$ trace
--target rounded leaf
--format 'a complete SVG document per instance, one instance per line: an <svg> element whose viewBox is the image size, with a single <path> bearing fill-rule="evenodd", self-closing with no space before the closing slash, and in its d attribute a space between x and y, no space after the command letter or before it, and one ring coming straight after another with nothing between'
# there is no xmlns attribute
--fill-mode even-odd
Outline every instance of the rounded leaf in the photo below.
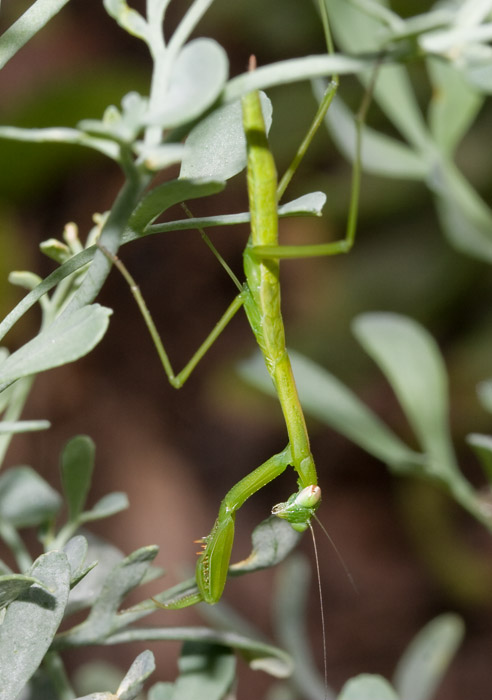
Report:
<svg viewBox="0 0 492 700"><path fill-rule="evenodd" d="M346 682L341 692L338 696L336 700L399 700L398 696L388 682L381 676L369 674L362 674Z"/></svg>
<svg viewBox="0 0 492 700"><path fill-rule="evenodd" d="M35 585L31 586L21 599L17 599L8 606L3 622L0 626L0 700L15 700L43 659L51 644L63 616L69 592L70 568L65 553L58 551L53 551L39 557L28 574L43 583L44 588Z"/></svg>
<svg viewBox="0 0 492 700"><path fill-rule="evenodd" d="M156 106L148 118L148 122L167 129L189 122L197 118L218 99L228 76L228 60L224 49L212 39L200 38L189 42L180 52L173 66L170 80L167 90L162 93L162 103Z"/></svg>

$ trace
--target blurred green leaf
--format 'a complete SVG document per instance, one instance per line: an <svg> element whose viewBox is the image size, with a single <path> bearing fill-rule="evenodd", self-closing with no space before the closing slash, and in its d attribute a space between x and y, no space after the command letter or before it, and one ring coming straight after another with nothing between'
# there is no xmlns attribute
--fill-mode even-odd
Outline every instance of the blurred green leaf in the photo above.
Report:
<svg viewBox="0 0 492 700"><path fill-rule="evenodd" d="M319 77L328 77L334 74L351 74L365 71L372 66L368 61L338 54L329 55L323 54L279 61L265 66L260 66L255 70L244 73L230 80L225 87L222 96L222 102L227 103L233 102L252 90L264 90L270 87L287 84Z"/></svg>
<svg viewBox="0 0 492 700"><path fill-rule="evenodd" d="M492 94L492 68L490 58L487 51L484 56L470 57L470 61L460 62L457 67L461 70L466 80L472 87L486 95Z"/></svg>
<svg viewBox="0 0 492 700"><path fill-rule="evenodd" d="M455 476L457 469L449 431L448 418L448 397L447 376L439 350L434 340L426 330L410 318L391 313L369 313L358 316L353 324L353 332L365 350L379 366L389 381L420 443L430 458L430 463L426 466L430 473L445 479Z"/></svg>
<svg viewBox="0 0 492 700"><path fill-rule="evenodd" d="M70 573L67 557L63 552L55 551L43 555L36 560L28 574L40 581L45 587L31 586L24 594L22 600L17 599L8 606L3 622L0 626L0 700L14 700L38 667L49 647L62 619L68 597Z"/></svg>
<svg viewBox="0 0 492 700"><path fill-rule="evenodd" d="M435 692L455 654L464 636L464 628L463 621L455 614L445 614L436 618L429 623L417 634L403 654L396 669L393 682L401 700L431 700Z"/></svg>
<svg viewBox="0 0 492 700"><path fill-rule="evenodd" d="M402 20L388 9L385 3L375 3L365 0L361 3L349 2L342 0L324 0L329 12L330 22L334 36L338 45L347 53L355 51L366 52L374 52L379 46L380 38L385 32L381 30L386 28L388 23L392 26L401 26ZM374 12L366 12L370 7ZM375 7L376 4L381 6Z"/></svg>
<svg viewBox="0 0 492 700"><path fill-rule="evenodd" d="M436 28L440 29L444 25L452 21L454 15L451 9L445 6L416 15L401 20L398 24L394 23L390 30L384 34L385 41L391 40L396 41L409 38L414 39L420 35L425 34Z"/></svg>
<svg viewBox="0 0 492 700"><path fill-rule="evenodd" d="M118 513L128 508L129 504L128 498L126 494L122 492L113 492L103 497L94 505L92 509L81 514L79 518L80 522L83 523L97 520L109 517Z"/></svg>
<svg viewBox="0 0 492 700"><path fill-rule="evenodd" d="M143 684L155 669L155 661L153 653L147 649L139 655L135 660L119 686L116 694L119 700L134 700L143 688Z"/></svg>
<svg viewBox="0 0 492 700"><path fill-rule="evenodd" d="M219 108L203 119L190 133L186 141L186 148L181 167L180 178L190 178L210 180L227 180L243 170L246 165L246 142L242 120L242 109L240 100ZM272 106L270 100L264 93L260 93L267 134L270 128L272 120Z"/></svg>
<svg viewBox="0 0 492 700"><path fill-rule="evenodd" d="M66 445L63 451L61 461L61 477L69 515L69 521L76 521L81 513L85 504L91 483L94 465L95 445L89 436L80 435L71 439Z"/></svg>
<svg viewBox="0 0 492 700"><path fill-rule="evenodd" d="M6 565L4 561L0 560L0 575L9 575L14 572Z"/></svg>
<svg viewBox="0 0 492 700"><path fill-rule="evenodd" d="M178 664L179 668L179 676L175 683L174 692L171 700L188 700L201 697L210 700L225 700L235 680L236 660L234 653L227 647L198 642L185 642Z"/></svg>
<svg viewBox="0 0 492 700"><path fill-rule="evenodd" d="M430 102L428 119L432 135L439 148L450 157L477 114L483 102L483 97L475 90L469 87L458 70L452 65L441 60L430 57L426 61L433 88L432 98Z"/></svg>
<svg viewBox="0 0 492 700"><path fill-rule="evenodd" d="M0 366L0 390L4 389L19 378L41 372L76 360L90 352L102 338L109 324L109 317L112 311L96 303L79 309L68 315L62 315L34 338L8 357Z"/></svg>
<svg viewBox="0 0 492 700"><path fill-rule="evenodd" d="M394 65L383 65L379 68L373 94L374 98L388 118L411 145L421 152L425 152L429 144L429 135L405 67L393 64ZM333 32L337 42L347 54L357 54L363 52L377 52L386 48L385 42L387 33L385 25L390 15L387 11L384 18L374 13L370 16L356 5L345 0L326 0ZM370 65L366 63L365 70L361 75L367 86L370 77ZM396 24L400 25L399 18L395 15Z"/></svg>
<svg viewBox="0 0 492 700"><path fill-rule="evenodd" d="M487 380L478 384L477 389L477 394L480 402L483 408L492 414L492 380Z"/></svg>
<svg viewBox="0 0 492 700"><path fill-rule="evenodd" d="M382 676L367 674L361 674L347 682L343 687L341 693L337 696L337 700L401 700L388 682Z"/></svg>
<svg viewBox="0 0 492 700"><path fill-rule="evenodd" d="M174 689L174 684L169 682L159 682L152 686L149 690L147 696L147 700L172 700Z"/></svg>
<svg viewBox="0 0 492 700"><path fill-rule="evenodd" d="M95 692L96 689L105 688L116 689L121 681L121 669L114 664L100 660L94 660L78 666L71 675L73 686L76 690L77 694L85 696ZM111 696L111 700L116 700L114 693Z"/></svg>
<svg viewBox="0 0 492 700"><path fill-rule="evenodd" d="M38 526L54 518L60 509L62 502L60 495L43 479L31 468L27 466L18 466L5 471L0 478L0 518L8 522L16 528L31 527Z"/></svg>
<svg viewBox="0 0 492 700"><path fill-rule="evenodd" d="M423 180L426 175L428 167L424 158L401 141L385 135L366 126L362 126L361 160L362 165L365 171L384 176ZM326 114L325 121L340 151L353 162L355 157L356 145L356 130L354 117L340 98L335 98ZM319 82L315 82L314 91L318 101L322 97L323 89Z"/></svg>
<svg viewBox="0 0 492 700"><path fill-rule="evenodd" d="M161 128L172 128L192 121L202 115L218 98L228 77L228 60L226 52L216 41L206 38L199 38L191 41L183 47L173 64L167 90L161 94L161 102L153 105L152 111L147 116L148 123L157 125Z"/></svg>
<svg viewBox="0 0 492 700"><path fill-rule="evenodd" d="M432 171L427 183L436 196L436 207L443 228L452 245L461 251L490 263L492 259L492 211L452 162L442 160Z"/></svg>

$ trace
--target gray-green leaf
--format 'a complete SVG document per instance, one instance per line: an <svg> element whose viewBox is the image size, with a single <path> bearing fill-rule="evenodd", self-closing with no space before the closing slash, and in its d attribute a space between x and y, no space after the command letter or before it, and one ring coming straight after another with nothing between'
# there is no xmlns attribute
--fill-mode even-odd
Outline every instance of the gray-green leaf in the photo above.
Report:
<svg viewBox="0 0 492 700"><path fill-rule="evenodd" d="M81 514L79 519L81 523L93 521L109 517L118 513L128 508L129 504L128 498L126 494L122 492L113 492L103 497L94 505L92 509Z"/></svg>
<svg viewBox="0 0 492 700"><path fill-rule="evenodd" d="M67 543L66 548L70 546L79 551L79 562L80 560L80 539L86 540L88 545L85 561L92 562L96 561L97 565L71 590L67 607L67 614L91 605L100 594L105 581L111 570L123 559L123 555L117 548L92 534L86 533L85 537L77 536ZM69 553L69 561L72 566L76 558L76 553ZM72 577L77 575L77 570L72 569Z"/></svg>
<svg viewBox="0 0 492 700"><path fill-rule="evenodd" d="M190 700L190 698L207 698L207 700L223 700L231 688L235 678L236 659L234 654L230 648L201 642L186 642L183 647L182 654L178 663L180 674L176 682L172 700Z"/></svg>
<svg viewBox="0 0 492 700"><path fill-rule="evenodd" d="M338 695L337 700L401 700L398 696L387 680L380 676L369 674L362 674L350 680L344 685L340 694Z"/></svg>
<svg viewBox="0 0 492 700"><path fill-rule="evenodd" d="M147 697L147 700L172 700L174 689L174 684L169 682L158 682L149 689Z"/></svg>
<svg viewBox="0 0 492 700"><path fill-rule="evenodd" d="M0 628L0 700L15 700L28 680L37 669L48 649L62 619L69 592L70 571L66 555L62 552L54 551L43 555L35 562L29 574L43 583L44 588L35 585L30 587L21 600L17 599L8 606L4 620Z"/></svg>
<svg viewBox="0 0 492 700"><path fill-rule="evenodd" d="M86 538L80 535L78 535L70 539L66 544L63 549L67 557L69 563L71 575L71 588L83 578L93 566L82 568L86 559L88 550L88 543Z"/></svg>
<svg viewBox="0 0 492 700"><path fill-rule="evenodd" d="M69 315L62 315L34 338L8 357L0 366L0 391L21 377L38 373L73 361L89 353L102 338L108 326L111 310L95 303L77 310Z"/></svg>
<svg viewBox="0 0 492 700"><path fill-rule="evenodd" d="M298 543L301 536L286 522L274 516L270 516L255 528L252 535L252 550L249 556L245 559L230 566L229 571L230 575L241 575L277 565L293 550Z"/></svg>
<svg viewBox="0 0 492 700"><path fill-rule="evenodd" d="M155 669L155 661L153 653L147 649L139 655L135 660L119 686L116 694L119 700L133 700L139 694L142 689L143 685L146 680Z"/></svg>

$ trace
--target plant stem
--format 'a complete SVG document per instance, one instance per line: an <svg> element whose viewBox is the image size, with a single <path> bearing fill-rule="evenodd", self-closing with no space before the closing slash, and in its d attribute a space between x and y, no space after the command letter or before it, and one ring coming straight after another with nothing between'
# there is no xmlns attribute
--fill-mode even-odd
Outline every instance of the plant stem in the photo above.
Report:
<svg viewBox="0 0 492 700"><path fill-rule="evenodd" d="M112 255L116 255L120 244L123 233L127 226L129 219L139 200L141 194L151 179L151 174L144 175L135 170L132 177L128 178L121 189L101 233L100 244ZM92 303L97 296L109 274L113 263L102 250L97 250L92 263L80 287L63 313L70 314L88 304Z"/></svg>

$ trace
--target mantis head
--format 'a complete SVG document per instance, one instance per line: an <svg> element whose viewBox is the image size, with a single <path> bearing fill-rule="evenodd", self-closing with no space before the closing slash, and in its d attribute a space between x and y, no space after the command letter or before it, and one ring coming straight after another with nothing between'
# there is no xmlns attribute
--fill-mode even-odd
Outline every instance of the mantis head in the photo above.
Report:
<svg viewBox="0 0 492 700"><path fill-rule="evenodd" d="M279 503L272 508L272 514L288 521L295 531L302 532L308 528L310 520L319 506L321 501L321 489L316 485L311 485L304 488L290 497L287 502Z"/></svg>

